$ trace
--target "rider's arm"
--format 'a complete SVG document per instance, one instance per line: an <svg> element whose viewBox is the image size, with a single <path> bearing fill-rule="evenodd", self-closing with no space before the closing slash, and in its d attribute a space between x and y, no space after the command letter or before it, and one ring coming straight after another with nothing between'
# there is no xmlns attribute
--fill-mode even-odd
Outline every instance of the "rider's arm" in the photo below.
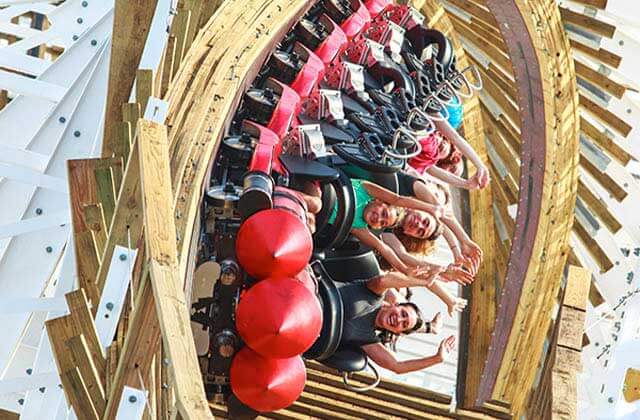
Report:
<svg viewBox="0 0 640 420"><path fill-rule="evenodd" d="M411 277L398 272L388 272L371 279L366 282L367 287L373 292L378 295L383 296L388 289L398 289L414 287L425 287L430 283L423 279Z"/></svg>
<svg viewBox="0 0 640 420"><path fill-rule="evenodd" d="M404 273L409 272L410 268L398 256L391 247L386 244L367 229L352 229L351 232L360 242L378 251L383 258L395 269Z"/></svg>
<svg viewBox="0 0 640 420"><path fill-rule="evenodd" d="M485 166L473 148L469 144L464 137L461 136L451 125L447 120L440 120L434 122L438 130L453 144L458 148L463 155L473 163L476 168L485 168Z"/></svg>
<svg viewBox="0 0 640 420"><path fill-rule="evenodd" d="M459 188L468 188L468 182L463 178L451 173L436 166L431 166L426 172L430 175L452 186Z"/></svg>
<svg viewBox="0 0 640 420"><path fill-rule="evenodd" d="M382 241L391 248L398 257L409 267L415 268L421 266L436 266L436 264L431 264L421 260L417 258L406 250L405 246L402 243L393 233L383 232L380 236Z"/></svg>
<svg viewBox="0 0 640 420"><path fill-rule="evenodd" d="M389 190L371 182L363 181L362 185L372 197L390 205L407 208L424 211L432 213L436 212L438 210L439 206L424 202L411 197L401 196Z"/></svg>
<svg viewBox="0 0 640 420"><path fill-rule="evenodd" d="M438 354L432 356L421 358L402 361L398 361L393 353L380 343L375 343L362 346L363 351L379 366L383 368L391 371L397 374L402 374L411 372L421 370L442 362L442 357Z"/></svg>

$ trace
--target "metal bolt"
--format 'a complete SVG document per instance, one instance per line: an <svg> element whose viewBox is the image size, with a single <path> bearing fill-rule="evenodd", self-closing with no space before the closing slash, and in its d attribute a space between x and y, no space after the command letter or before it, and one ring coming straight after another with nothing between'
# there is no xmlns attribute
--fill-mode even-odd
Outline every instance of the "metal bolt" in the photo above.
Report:
<svg viewBox="0 0 640 420"><path fill-rule="evenodd" d="M29 375L31 375L33 371L32 372L32 368L28 368L27 370L26 368L26 373Z"/></svg>
<svg viewBox="0 0 640 420"><path fill-rule="evenodd" d="M19 406L20 405L23 405L24 403L24 398L20 398L18 401Z"/></svg>
<svg viewBox="0 0 640 420"><path fill-rule="evenodd" d="M169 366L169 360L168 358L164 358L163 360L163 364L166 366Z"/></svg>
<svg viewBox="0 0 640 420"><path fill-rule="evenodd" d="M83 22L83 20L80 16L78 19L77 17L77 22L78 24L82 24Z"/></svg>
<svg viewBox="0 0 640 420"><path fill-rule="evenodd" d="M137 401L137 397L133 395L131 395L128 400L131 403L136 403Z"/></svg>
<svg viewBox="0 0 640 420"><path fill-rule="evenodd" d="M122 261L126 261L127 259L127 255L125 254L121 254L120 253L119 258Z"/></svg>
<svg viewBox="0 0 640 420"><path fill-rule="evenodd" d="M60 116L62 117L58 117L60 118L58 119L60 123L64 123L66 122L66 118L64 116Z"/></svg>
<svg viewBox="0 0 640 420"><path fill-rule="evenodd" d="M41 393L45 393L46 389L45 387L40 387L39 390Z"/></svg>
<svg viewBox="0 0 640 420"><path fill-rule="evenodd" d="M163 383L161 386L161 388L166 390L166 389L170 388L169 387L167 383Z"/></svg>
<svg viewBox="0 0 640 420"><path fill-rule="evenodd" d="M36 208L35 210L35 214L38 215L42 215L43 211L42 208Z"/></svg>
<svg viewBox="0 0 640 420"><path fill-rule="evenodd" d="M110 311L113 310L114 306L115 305L111 302L107 302L105 306L106 306L106 309Z"/></svg>
<svg viewBox="0 0 640 420"><path fill-rule="evenodd" d="M93 39L95 40L91 40L91 44L92 46L96 46L97 44L97 40Z"/></svg>
<svg viewBox="0 0 640 420"><path fill-rule="evenodd" d="M613 397L609 397L607 401L610 403L613 403L614 401Z"/></svg>
<svg viewBox="0 0 640 420"><path fill-rule="evenodd" d="M78 35L73 35L72 38L73 41L79 40L77 39L79 38Z"/></svg>
<svg viewBox="0 0 640 420"><path fill-rule="evenodd" d="M81 132L79 130L75 130L73 134L75 137L79 137L81 136Z"/></svg>
<svg viewBox="0 0 640 420"><path fill-rule="evenodd" d="M50 246L47 246L45 249L47 253L51 253L53 250L54 249Z"/></svg>
<svg viewBox="0 0 640 420"><path fill-rule="evenodd" d="M88 6L88 2L86 1L84 1L81 3L82 7L86 7Z"/></svg>

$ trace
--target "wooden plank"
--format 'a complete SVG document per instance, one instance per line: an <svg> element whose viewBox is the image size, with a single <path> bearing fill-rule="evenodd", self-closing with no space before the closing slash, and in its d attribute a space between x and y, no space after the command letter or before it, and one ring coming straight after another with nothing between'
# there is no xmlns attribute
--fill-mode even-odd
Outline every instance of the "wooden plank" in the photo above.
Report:
<svg viewBox="0 0 640 420"><path fill-rule="evenodd" d="M188 47L187 42L187 33L191 24L191 11L182 9L178 12L173 21L170 34L175 37L175 52L173 64L172 74L176 74L181 63L186 53Z"/></svg>
<svg viewBox="0 0 640 420"><path fill-rule="evenodd" d="M608 191L611 197L615 198L619 202L625 199L628 194L626 190L622 187L608 174L601 171L586 158L582 152L580 154L580 166L584 169L604 188Z"/></svg>
<svg viewBox="0 0 640 420"><path fill-rule="evenodd" d="M558 345L559 345L579 351L582 349L582 338L584 330L584 324L586 317L586 312L569 306L563 306L560 313L559 324L559 328L557 340Z"/></svg>
<svg viewBox="0 0 640 420"><path fill-rule="evenodd" d="M63 385L65 381L68 388L67 394L71 401L75 413L78 420L99 420L100 418L94 405L78 368L77 367L64 372L62 375Z"/></svg>
<svg viewBox="0 0 640 420"><path fill-rule="evenodd" d="M138 152L135 143L131 152L129 161L123 177L123 184L119 194L114 213L113 220L110 226L109 233L102 258L102 262L96 275L96 283L98 288L102 290L108 272L109 264L103 262L110 262L116 245L118 245L129 248L141 248L140 242L142 235L142 220L139 175Z"/></svg>
<svg viewBox="0 0 640 420"><path fill-rule="evenodd" d="M597 119L620 133L623 137L627 137L631 131L633 127L611 112L603 108L585 96L580 93L579 98L580 106L592 114Z"/></svg>
<svg viewBox="0 0 640 420"><path fill-rule="evenodd" d="M135 132L135 125L141 117L141 111L140 104L136 102L137 103L126 103L122 104L123 121L131 123L132 129Z"/></svg>
<svg viewBox="0 0 640 420"><path fill-rule="evenodd" d="M610 232L617 233L622 227L619 221L612 215L604 201L600 199L579 179L578 188L578 196L598 217L605 225Z"/></svg>
<svg viewBox="0 0 640 420"><path fill-rule="evenodd" d="M2 409L0 409L0 419L5 420L19 420L20 415L16 413ZM2 104L0 101L0 111L2 108ZM0 97L1 95L1 90L0 92Z"/></svg>
<svg viewBox="0 0 640 420"><path fill-rule="evenodd" d="M106 241L106 237L107 229L104 215L101 204L88 204L83 207L83 215L89 229L91 230L98 254L98 255L102 255Z"/></svg>
<svg viewBox="0 0 640 420"><path fill-rule="evenodd" d="M116 195L114 180L111 168L103 168L101 169L96 169L95 172L96 186L97 200L102 206L106 223L110 225L112 220L115 207Z"/></svg>
<svg viewBox="0 0 640 420"><path fill-rule="evenodd" d="M172 204L171 176L169 166L169 153L166 126L140 119L138 123L139 130L138 139L146 243L150 269L150 276L154 292L157 312L164 343L171 369L179 411L184 418L212 418L208 406L201 376L192 374L199 371L199 364L190 327L190 316L183 288L183 283L178 274L177 246Z"/></svg>
<svg viewBox="0 0 640 420"><path fill-rule="evenodd" d="M94 172L95 159L67 160L70 201L74 239L74 245L79 286L85 289L91 301L99 302L99 292L95 283L95 279L98 268L98 259L93 241L93 236L86 223L83 216L83 207L87 204L93 204L97 202L97 191Z"/></svg>
<svg viewBox="0 0 640 420"><path fill-rule="evenodd" d="M590 32L600 35L607 38L612 38L615 32L616 27L612 25L581 13L578 13L564 7L559 7L561 17L564 22L570 23L584 28Z"/></svg>
<svg viewBox="0 0 640 420"><path fill-rule="evenodd" d="M123 163L123 172L126 168L126 166L130 152L133 135L132 134L132 123L128 121L124 121L117 124L117 128L115 132L116 138L113 146L114 152L114 156L121 158ZM121 179L120 184L121 186Z"/></svg>
<svg viewBox="0 0 640 420"><path fill-rule="evenodd" d="M154 79L153 70L147 69L138 69L136 73L136 80L135 84L136 90L136 101L140 106L140 111L143 116L150 96L155 96L154 83Z"/></svg>
<svg viewBox="0 0 640 420"><path fill-rule="evenodd" d="M587 309L587 304L592 278L592 274L590 270L575 266L568 266L567 283L565 287L564 298L562 304L579 310L586 311Z"/></svg>
<svg viewBox="0 0 640 420"><path fill-rule="evenodd" d="M570 46L576 50L581 52L590 57L599 61L604 64L617 69L619 67L622 60L622 57L602 48L598 48L597 50L585 45L578 41L573 39L569 39Z"/></svg>
<svg viewBox="0 0 640 420"><path fill-rule="evenodd" d="M176 45L175 47L176 37L173 35L169 35L165 49L160 89L159 88L160 99L165 97L170 83L173 79L174 74L173 73L174 63L176 51Z"/></svg>
<svg viewBox="0 0 640 420"><path fill-rule="evenodd" d="M589 67L578 60L575 60L575 67L577 75L619 99L626 93L626 87L612 80L605 75Z"/></svg>
<svg viewBox="0 0 640 420"><path fill-rule="evenodd" d="M616 141L604 132L600 130L594 125L582 116L580 117L580 127L583 134L590 139L605 151L605 152L624 166L632 159L632 156L619 146Z"/></svg>
<svg viewBox="0 0 640 420"><path fill-rule="evenodd" d="M89 349L96 368L100 374L100 378L104 378L106 365L104 353L100 343L90 307L83 289L78 289L65 295L66 302L71 313L71 318L74 329L75 335L83 335Z"/></svg>
<svg viewBox="0 0 640 420"><path fill-rule="evenodd" d="M65 342L70 351L74 361L82 377L85 386L97 413L99 417L103 416L106 404L105 394L102 377L95 364L92 357L87 343L83 335L73 337Z"/></svg>
<svg viewBox="0 0 640 420"><path fill-rule="evenodd" d="M105 116L104 133L104 138L101 155L111 157L114 151L113 144L116 138L117 123L123 120L121 113L121 105L128 101L133 86L137 68L145 45L149 29L157 4L157 0L115 0L114 25L112 36L108 88Z"/></svg>
<svg viewBox="0 0 640 420"><path fill-rule="evenodd" d="M606 254L601 248L597 242L595 241L581 224L578 218L574 218L573 230L585 246L600 268L601 272L602 273L606 272L612 268L613 268L613 264Z"/></svg>
<svg viewBox="0 0 640 420"><path fill-rule="evenodd" d="M136 300L130 323L123 347L119 349L120 355L115 375L111 384L106 410L103 420L114 420L123 389L125 385L137 388L140 387L138 374L145 374L149 371L154 352L150 349L156 349L160 342L160 330L151 286L148 281L143 281L140 292Z"/></svg>

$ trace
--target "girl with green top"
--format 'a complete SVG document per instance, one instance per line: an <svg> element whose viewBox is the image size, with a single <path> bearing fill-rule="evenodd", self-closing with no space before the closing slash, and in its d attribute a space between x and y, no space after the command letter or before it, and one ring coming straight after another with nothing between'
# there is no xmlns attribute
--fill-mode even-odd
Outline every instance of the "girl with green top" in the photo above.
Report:
<svg viewBox="0 0 640 420"><path fill-rule="evenodd" d="M355 200L355 214L350 233L364 244L374 249L396 270L413 277L419 277L431 282L439 275L447 280L463 283L470 283L473 279L471 275L458 267L445 267L433 266L426 270L422 267L409 266L394 252L393 248L386 244L369 229L379 230L391 227L401 228L405 234L419 239L436 238L442 230L439 219L443 214L443 206L432 204L411 197L401 196L378 185L362 179L351 179ZM337 216L337 203L329 219L329 223L334 223Z"/></svg>

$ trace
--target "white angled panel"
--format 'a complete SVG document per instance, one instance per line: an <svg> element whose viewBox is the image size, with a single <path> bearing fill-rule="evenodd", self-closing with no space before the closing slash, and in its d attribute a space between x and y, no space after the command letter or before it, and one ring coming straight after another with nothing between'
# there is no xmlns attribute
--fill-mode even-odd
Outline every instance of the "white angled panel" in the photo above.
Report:
<svg viewBox="0 0 640 420"><path fill-rule="evenodd" d="M126 386L125 385L120 401L116 417L116 420L140 420L144 412L146 401L146 397L144 392L140 390Z"/></svg>
<svg viewBox="0 0 640 420"><path fill-rule="evenodd" d="M119 320L134 264L137 253L137 249L130 249L120 246L116 246L110 263L108 272L95 320L98 336L102 345L105 350L112 342L117 326Z"/></svg>

